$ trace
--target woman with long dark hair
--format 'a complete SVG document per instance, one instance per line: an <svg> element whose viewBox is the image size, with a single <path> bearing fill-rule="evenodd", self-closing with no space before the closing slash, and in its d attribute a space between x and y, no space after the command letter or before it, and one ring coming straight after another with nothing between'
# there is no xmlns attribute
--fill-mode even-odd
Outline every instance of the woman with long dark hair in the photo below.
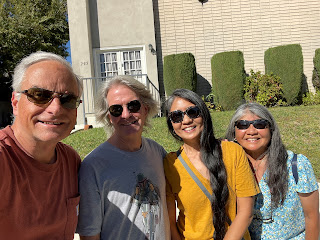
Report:
<svg viewBox="0 0 320 240"><path fill-rule="evenodd" d="M271 114L266 108L256 103L249 103L242 105L237 109L230 122L226 136L229 141L236 140L244 149L246 153L253 172L260 187L261 193L257 197L254 209L254 217L249 229L252 239L299 239L318 240L319 228L319 202L318 185L311 165L308 159L304 156L300 154L296 155L291 151L287 151L281 139L279 128Z"/></svg>
<svg viewBox="0 0 320 240"><path fill-rule="evenodd" d="M178 151L169 153L164 160L164 165L167 183L167 203L170 221L172 239L213 239L217 240L228 239L250 239L247 229L252 219L252 210L254 202L254 197L259 191L246 157L245 153L239 145L231 142L221 142L215 138L210 113L202 99L194 92L184 89L176 89L168 99L166 105L166 115L168 128L172 135L184 143ZM176 203L180 212L176 222Z"/></svg>

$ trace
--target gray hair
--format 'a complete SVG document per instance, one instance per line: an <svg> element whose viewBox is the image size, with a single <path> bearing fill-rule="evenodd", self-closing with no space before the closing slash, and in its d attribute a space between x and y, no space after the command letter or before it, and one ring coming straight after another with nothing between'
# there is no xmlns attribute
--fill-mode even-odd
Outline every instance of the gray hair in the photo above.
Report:
<svg viewBox="0 0 320 240"><path fill-rule="evenodd" d="M266 119L269 123L269 127L271 135L271 139L268 148L268 156L267 160L268 178L267 183L270 189L272 203L275 207L283 203L284 199L286 198L286 194L288 186L287 179L288 175L287 164L287 159L288 155L285 147L281 139L280 131L277 125L275 120L267 108L257 103L246 103L238 107L232 118L230 122L226 133L226 137L229 141L233 141L235 138L235 122L246 114L251 113L263 119Z"/></svg>
<svg viewBox="0 0 320 240"><path fill-rule="evenodd" d="M130 76L126 75L118 75L107 81L102 85L98 93L96 104L96 118L98 122L103 124L106 128L106 130L111 130L111 134L114 130L113 126L107 116L109 113L108 109L109 105L106 97L107 97L109 90L114 86L119 85L123 85L129 88L138 95L140 101L147 107L148 111L147 119L144 125L149 126L149 119L157 114L159 109L157 102L153 99L151 94L144 84L141 83L137 80Z"/></svg>
<svg viewBox="0 0 320 240"><path fill-rule="evenodd" d="M78 92L79 96L81 96L83 89L82 81L74 72L71 66L68 61L67 61L61 56L53 53L47 52L40 51L33 53L28 56L24 57L17 65L14 70L12 85L12 87L13 91L17 92L22 90L21 85L24 79L25 75L26 72L29 67L34 64L43 61L50 61L48 60L56 61L60 63L67 68L74 77L76 80L78 87Z"/></svg>

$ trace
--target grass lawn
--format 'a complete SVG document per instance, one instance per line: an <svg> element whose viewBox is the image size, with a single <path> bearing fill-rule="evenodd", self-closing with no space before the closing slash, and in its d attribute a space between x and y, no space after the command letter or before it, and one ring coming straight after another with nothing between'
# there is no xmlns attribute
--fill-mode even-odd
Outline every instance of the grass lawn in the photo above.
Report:
<svg viewBox="0 0 320 240"><path fill-rule="evenodd" d="M283 140L287 148L297 153L305 154L311 162L317 178L320 181L320 105L316 105L314 106L277 107L269 109L275 118L280 128ZM71 135L62 142L64 142L72 146L80 155L82 159L91 151L107 139L106 135L103 128L95 128L84 131L79 131ZM152 127L148 128L146 132L144 132L144 136L153 139L163 146L168 152L177 150L180 145L169 133L166 126L165 118L161 117L152 119ZM224 137L226 129L234 111L225 111L223 112L212 112L213 123L215 130L215 134L217 138Z"/></svg>

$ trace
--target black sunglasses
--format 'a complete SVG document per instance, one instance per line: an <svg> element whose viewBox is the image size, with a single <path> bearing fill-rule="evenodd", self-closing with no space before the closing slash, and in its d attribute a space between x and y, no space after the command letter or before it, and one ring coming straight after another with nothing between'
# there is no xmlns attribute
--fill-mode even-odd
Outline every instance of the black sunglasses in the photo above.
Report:
<svg viewBox="0 0 320 240"><path fill-rule="evenodd" d="M171 122L175 123L179 123L183 121L185 113L189 118L193 119L198 118L200 115L200 109L196 106L192 106L188 108L187 107L186 111L182 112L181 110L178 110L170 112L168 116L171 121Z"/></svg>
<svg viewBox="0 0 320 240"><path fill-rule="evenodd" d="M29 101L38 105L44 105L52 101L55 97L59 98L61 105L65 108L72 109L76 109L82 101L80 98L72 94L66 93L62 93L56 92L41 88L34 87L17 93L21 93L26 95Z"/></svg>
<svg viewBox="0 0 320 240"><path fill-rule="evenodd" d="M239 120L235 122L235 126L240 130L244 130L249 128L251 124L257 129L265 129L269 124L269 122L267 120L263 119L259 119L251 121L243 120Z"/></svg>
<svg viewBox="0 0 320 240"><path fill-rule="evenodd" d="M136 113L140 110L141 106L141 104L139 100L134 100L127 103L128 112L129 111L131 113ZM122 105L114 104L116 105L111 105L108 110L112 116L117 117L121 116L123 109Z"/></svg>

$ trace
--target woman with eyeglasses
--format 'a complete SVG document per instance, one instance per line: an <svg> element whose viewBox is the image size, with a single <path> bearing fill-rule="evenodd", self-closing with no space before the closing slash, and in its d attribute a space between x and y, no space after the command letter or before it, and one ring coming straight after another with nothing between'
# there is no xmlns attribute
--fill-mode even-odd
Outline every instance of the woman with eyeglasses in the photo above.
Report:
<svg viewBox="0 0 320 240"><path fill-rule="evenodd" d="M84 160L81 166L79 176L79 190L81 195L78 226L77 230L82 240L95 239L119 239L142 240L140 239L161 240L170 239L169 223L165 195L165 181L163 165L163 161L166 151L158 144L152 140L142 137L142 133L148 122L148 118L154 116L158 110L156 102L143 84L129 76L117 76L105 82L102 86L96 102L97 110L96 119L111 129L111 134L108 139L89 154Z"/></svg>
<svg viewBox="0 0 320 240"><path fill-rule="evenodd" d="M279 128L271 114L266 108L256 103L250 103L242 105L237 109L230 122L226 136L229 141L235 140L244 148L253 172L262 192L257 196L254 209L254 217L249 229L252 239L299 239L318 240L319 228L319 200L318 185L311 165L308 159L304 156L300 154L295 156L292 151L287 151L281 139Z"/></svg>
<svg viewBox="0 0 320 240"><path fill-rule="evenodd" d="M232 142L221 142L215 138L210 113L202 99L194 92L184 89L176 89L166 102L166 120L170 133L177 139L182 141L182 145L178 151L169 153L164 160L164 165L167 183L167 203L169 215L172 239L213 239L217 240L228 239L250 239L249 233L247 229L251 221L254 201L254 197L259 191L246 157L245 153L240 146ZM176 222L176 203L180 212Z"/></svg>

